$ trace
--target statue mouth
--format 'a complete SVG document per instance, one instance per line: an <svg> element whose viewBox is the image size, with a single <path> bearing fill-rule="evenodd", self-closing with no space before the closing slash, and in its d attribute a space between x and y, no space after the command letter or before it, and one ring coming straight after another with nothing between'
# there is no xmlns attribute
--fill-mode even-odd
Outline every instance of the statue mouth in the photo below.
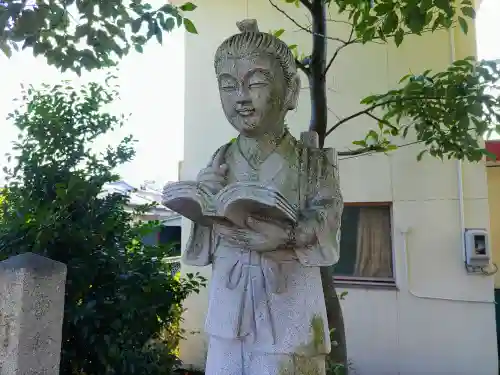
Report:
<svg viewBox="0 0 500 375"><path fill-rule="evenodd" d="M243 109L238 109L237 112L240 116L245 117L250 116L255 113L255 109L251 108L241 108Z"/></svg>

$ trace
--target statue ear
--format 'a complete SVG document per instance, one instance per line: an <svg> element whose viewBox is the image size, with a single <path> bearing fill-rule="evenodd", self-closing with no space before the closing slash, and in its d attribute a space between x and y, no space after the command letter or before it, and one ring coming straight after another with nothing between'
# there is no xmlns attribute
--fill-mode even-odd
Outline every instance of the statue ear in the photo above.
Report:
<svg viewBox="0 0 500 375"><path fill-rule="evenodd" d="M300 76L296 73L290 80L290 81L287 94L287 108L288 110L292 110L296 108L297 107L299 95L301 87Z"/></svg>

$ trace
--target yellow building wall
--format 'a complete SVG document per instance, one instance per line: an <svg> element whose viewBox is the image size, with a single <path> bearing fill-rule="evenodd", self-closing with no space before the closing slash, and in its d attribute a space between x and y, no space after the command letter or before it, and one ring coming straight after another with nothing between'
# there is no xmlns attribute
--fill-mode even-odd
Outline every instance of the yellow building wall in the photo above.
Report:
<svg viewBox="0 0 500 375"><path fill-rule="evenodd" d="M487 170L488 194L489 204L490 226L490 246L491 246L493 262L498 266L500 266L500 164L488 167ZM500 289L500 273L495 274L495 288Z"/></svg>
<svg viewBox="0 0 500 375"><path fill-rule="evenodd" d="M498 371L492 277L468 275L464 268L459 213L458 164L455 160L442 161L428 157L417 163L416 156L421 147L413 144L386 155L381 154L343 160L339 162L341 188L346 202L392 202L394 265L398 290L349 288L349 294L343 303L349 356L358 375L406 375L431 374L496 375ZM199 7L191 15L200 35L186 35L185 50L185 77L184 158L181 173L181 179L193 179L218 147L236 135L222 112L213 65L214 52L224 39L238 31L234 22L246 18L257 18L262 31L286 28L283 38L288 44L297 43L305 53L311 48L311 36L300 31L274 9L267 0L193 0ZM429 69L440 72L450 65L452 57L458 59L475 54L474 27L467 36L458 31L450 33L444 32L408 37L401 46L373 44L351 46L342 53L328 75L328 102L332 112L329 117L330 125L334 123L336 116L345 117L362 109L359 99L374 93L381 93L396 87L400 78L411 72L417 73ZM489 228L488 195L485 165L463 163L464 221L467 228ZM204 290L186 301L185 330L197 332L181 343L181 356L184 363L202 367L208 342L202 333L209 294ZM326 146L342 150L352 148L352 140L363 138L369 129L378 125L367 117L361 117L339 128L327 139ZM310 103L307 80L303 77L298 109L290 113L287 119L292 134L297 137L307 128L310 116ZM308 25L308 20L302 10L280 2L299 23ZM329 23L329 35L344 37L348 31L341 23ZM183 266L183 272L200 272L210 280L211 269ZM190 226L187 220L183 220L183 246L187 240ZM336 48L332 41L329 45L330 54ZM402 144L412 142L411 138L396 142Z"/></svg>

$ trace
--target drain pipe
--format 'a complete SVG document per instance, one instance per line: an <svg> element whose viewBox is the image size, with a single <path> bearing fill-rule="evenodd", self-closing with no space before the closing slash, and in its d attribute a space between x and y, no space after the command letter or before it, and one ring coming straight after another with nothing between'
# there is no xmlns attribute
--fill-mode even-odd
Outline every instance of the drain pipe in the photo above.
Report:
<svg viewBox="0 0 500 375"><path fill-rule="evenodd" d="M464 203L463 180L463 164L461 160L456 160L457 180L457 189L459 209L460 238L460 243L462 256L465 263L465 216ZM456 49L455 42L454 28L450 28L449 31L450 58L450 64L454 63L456 58L455 47Z"/></svg>

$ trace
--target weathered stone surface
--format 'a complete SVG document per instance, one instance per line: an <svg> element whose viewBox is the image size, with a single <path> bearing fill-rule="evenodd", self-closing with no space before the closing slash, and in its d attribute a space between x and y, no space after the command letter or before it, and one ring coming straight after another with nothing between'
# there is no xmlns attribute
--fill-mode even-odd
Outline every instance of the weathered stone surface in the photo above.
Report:
<svg viewBox="0 0 500 375"><path fill-rule="evenodd" d="M219 148L195 182L190 183L192 199L185 200L187 207L178 207L189 216L194 211L203 213L192 217L207 216L211 209L199 209L200 195L196 189L204 190L203 204L210 206L210 199L217 199L218 193L238 184L250 182L280 193L276 205L284 212L293 209L292 221L280 219L278 215L263 217L254 209L257 196L266 189L257 188L239 193L248 197L228 222L195 219L183 259L185 263L197 266L212 264L209 305L205 328L210 338L205 374L210 375L314 375L323 375L325 371L325 356L331 349L320 271L320 266L329 266L338 262L340 221L343 207L333 149L317 149L317 135L311 132L304 133L301 141L296 140L286 128L284 119L288 111L296 107L301 86L293 55L285 43L270 34L259 32L255 20L245 20L237 24L241 33L232 36L222 43L215 55L215 67L223 110L229 123L240 133L237 139ZM172 202L175 189L166 186L165 202Z"/></svg>
<svg viewBox="0 0 500 375"><path fill-rule="evenodd" d="M66 274L66 265L32 253L26 253L8 259L0 263L0 375L55 375L59 373L62 328Z"/></svg>

